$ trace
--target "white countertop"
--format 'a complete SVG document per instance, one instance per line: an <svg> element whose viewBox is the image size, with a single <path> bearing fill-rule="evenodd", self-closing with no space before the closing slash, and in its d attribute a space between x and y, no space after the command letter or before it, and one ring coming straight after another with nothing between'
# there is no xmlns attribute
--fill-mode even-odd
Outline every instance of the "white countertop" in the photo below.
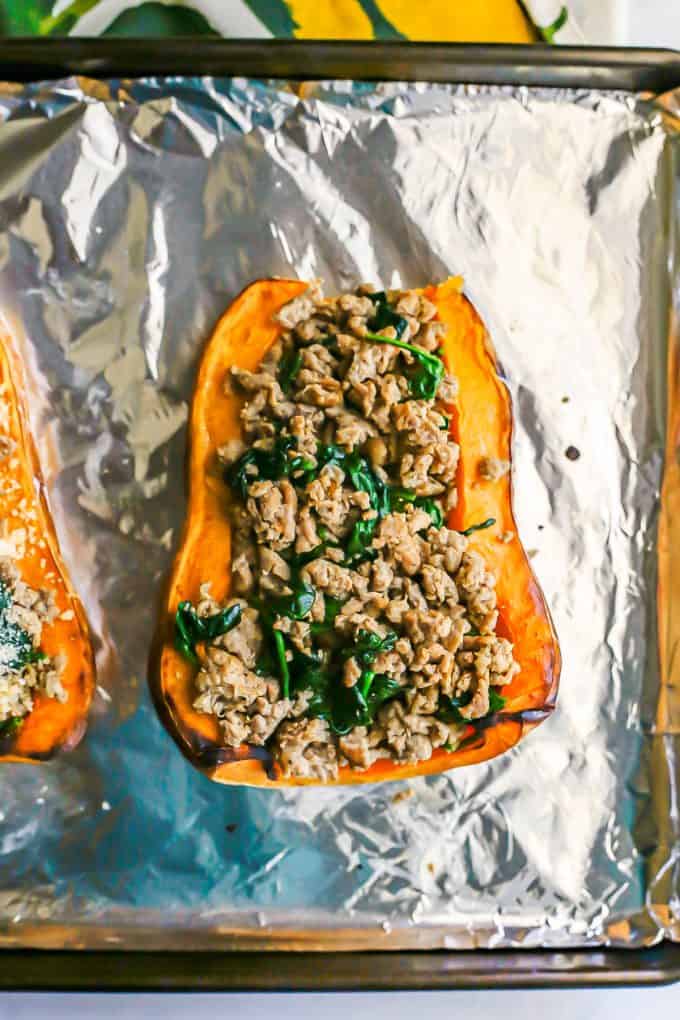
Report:
<svg viewBox="0 0 680 1020"><path fill-rule="evenodd" d="M680 984L671 987L648 989L607 989L564 991L453 992L335 994L305 994L101 995L70 995L0 994L0 1020L32 1020L43 1015L53 1020L133 1020L217 1020L224 1016L243 1017L249 1020L319 1020L406 1020L422 1014L429 1020L508 1020L547 1015L553 1020L611 1020L642 1020L647 1017L680 1016ZM584 26L594 42L680 48L680 0L599 0L575 0L575 5L586 11Z"/></svg>
<svg viewBox="0 0 680 1020"><path fill-rule="evenodd" d="M248 1020L411 1020L419 1016L432 1020L524 1020L547 1016L552 1020L645 1020L654 1016L671 1018L680 1014L680 983L670 987L647 989L576 990L569 991L447 992L312 994L232 994L66 995L6 994L0 998L0 1020L31 1020L44 1016L52 1020L220 1020L227 1017Z"/></svg>

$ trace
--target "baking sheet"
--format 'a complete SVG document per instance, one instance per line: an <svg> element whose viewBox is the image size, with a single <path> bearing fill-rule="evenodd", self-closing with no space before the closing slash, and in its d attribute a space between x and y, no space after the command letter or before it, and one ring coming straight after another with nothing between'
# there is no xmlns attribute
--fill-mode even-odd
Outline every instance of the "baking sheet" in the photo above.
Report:
<svg viewBox="0 0 680 1020"><path fill-rule="evenodd" d="M326 947L643 945L678 933L677 684L670 669L660 684L656 638L656 535L666 431L668 319L676 276L672 253L675 141L673 116L624 94L335 82L295 89L271 81L175 79L101 83L78 80L1 89L0 282L6 315L32 373L31 413L64 552L98 637L99 686L88 739L76 753L45 767L5 766L2 771L2 939L5 944L170 947L253 944ZM565 661L558 712L516 749L491 763L440 776L353 790L256 791L216 787L185 763L155 718L146 687L146 662L158 591L182 517L186 409L200 346L224 306L253 278L275 274L324 277L330 291L367 279L384 286L416 286L460 272L496 343L515 400L515 493L521 533L554 615Z"/></svg>

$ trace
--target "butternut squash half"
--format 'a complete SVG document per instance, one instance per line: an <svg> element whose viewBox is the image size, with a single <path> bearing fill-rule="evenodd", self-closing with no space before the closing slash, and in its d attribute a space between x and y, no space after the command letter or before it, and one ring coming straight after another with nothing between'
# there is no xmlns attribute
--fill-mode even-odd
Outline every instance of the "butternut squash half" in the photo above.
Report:
<svg viewBox="0 0 680 1020"><path fill-rule="evenodd" d="M54 525L48 505L35 447L29 429L23 401L24 383L19 359L8 337L0 337L0 510L2 557L8 559L21 582L36 592L48 591L52 604L52 619L43 623L38 647L31 650L32 661L46 658L56 663L61 697L51 696L39 689L34 692L29 713L0 721L0 760L37 763L76 746L84 734L95 683L95 666L86 617L81 603L73 589L61 555ZM26 635L4 619L7 605L3 604L2 635L5 642L8 634L27 642ZM8 594L3 590L3 602L8 603Z"/></svg>
<svg viewBox="0 0 680 1020"><path fill-rule="evenodd" d="M499 536L506 532L516 535L509 474L490 482L479 479L479 460L489 457L510 460L512 419L509 395L498 374L494 354L481 319L460 290L461 280L451 280L424 290L446 328L442 349L443 359L459 380L459 395L450 426L460 449L457 483L459 493L458 504L446 523L461 531L467 522L495 518L497 528L476 532L469 540L497 577L499 620L497 632L511 641L520 670L503 692L506 702L502 711L469 725L456 751L436 749L430 759L414 765L380 759L364 772L341 766L337 782L343 784L402 779L484 761L509 749L551 713L556 702L561 657L549 612L518 537L504 543ZM230 580L230 492L217 457L217 448L240 435L240 399L224 395L224 381L232 366L254 370L280 332L274 314L308 287L305 281L259 280L245 289L220 320L204 350L196 382L188 436L188 504L185 526L161 607L160 623L151 663L151 688L161 719L185 756L211 779L225 783L264 786L300 785L310 780L280 779L271 769L266 749L244 745L237 749L224 747L217 718L194 710L196 667L174 647L175 614L181 601L198 602L200 584L211 581L211 594L219 603L228 596Z"/></svg>

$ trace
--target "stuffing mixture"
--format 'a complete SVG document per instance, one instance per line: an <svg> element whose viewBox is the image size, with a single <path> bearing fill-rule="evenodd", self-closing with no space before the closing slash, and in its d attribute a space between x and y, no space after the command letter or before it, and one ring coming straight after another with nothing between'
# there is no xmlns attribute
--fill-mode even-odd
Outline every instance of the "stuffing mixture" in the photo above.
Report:
<svg viewBox="0 0 680 1020"><path fill-rule="evenodd" d="M14 735L33 708L35 695L39 693L62 702L67 700L67 694L60 680L61 662L45 655L40 649L43 626L53 620L58 614L51 591L35 591L22 580L17 564L30 552L39 555L46 541L39 535L37 525L38 517L34 499L26 495L16 477L16 443L11 434L10 407L4 386L0 386L0 546L0 740Z"/></svg>
<svg viewBox="0 0 680 1020"><path fill-rule="evenodd" d="M51 593L44 591L36 591L23 582L13 560L4 557L0 562L0 738L9 736L20 727L25 716L31 712L37 691L60 701L66 701L67 695L61 683L59 663L46 656L39 648L44 623L52 621L57 614Z"/></svg>
<svg viewBox="0 0 680 1020"><path fill-rule="evenodd" d="M511 643L497 634L496 579L462 533L445 526L446 514L455 504L458 449L448 426L458 381L446 373L439 351L444 327L433 303L414 291L375 292L368 286L328 299L312 288L285 306L277 317L284 331L255 373L234 367L225 387L243 396L242 438L219 451L233 496L232 597L225 606L213 601L207 583L197 606L182 602L177 619L178 646L198 662L195 708L218 717L227 746L267 745L281 776L332 781L343 764L363 771L382 758L408 764L428 759L436 748L454 749L469 722L499 710L505 702L499 691L518 671ZM504 461L480 464L480 477L494 481L510 467ZM206 652L197 660L194 646L200 639ZM471 522L468 532L495 522Z"/></svg>

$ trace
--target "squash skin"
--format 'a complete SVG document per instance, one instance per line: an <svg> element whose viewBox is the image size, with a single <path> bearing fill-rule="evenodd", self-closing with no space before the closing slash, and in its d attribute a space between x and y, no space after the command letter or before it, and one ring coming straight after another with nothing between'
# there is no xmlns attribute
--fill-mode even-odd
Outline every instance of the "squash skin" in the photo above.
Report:
<svg viewBox="0 0 680 1020"><path fill-rule="evenodd" d="M224 394L223 384L232 365L254 370L281 330L272 317L282 306L307 289L303 280L257 280L241 293L219 321L203 352L195 387L188 432L188 507L180 544L161 603L160 620L150 662L150 688L161 719L187 759L211 779L222 783L270 787L351 784L404 779L488 760L509 749L552 712L556 700L561 662L559 648L549 612L518 537L505 544L497 536L504 531L516 532L509 475L490 483L477 477L479 458L489 456L510 460L512 420L509 393L499 377L495 357L484 326L455 279L423 290L426 296L437 305L439 318L447 325L442 357L460 381L460 394L451 419L451 430L461 449L458 473L459 502L446 523L461 530L472 522L496 517L497 528L472 534L469 545L480 552L498 579L499 634L515 642L514 654L522 669L502 691L508 700L502 714L470 724L461 745L453 753L438 748L426 762L402 765L381 759L364 772L343 766L335 783L279 778L268 766L269 755L264 748L229 748L222 745L218 720L193 709L195 668L174 647L174 615L181 600L197 601L201 582L212 581L211 593L218 602L228 597L230 578L230 530L228 510L231 497L216 456L217 447L240 435L240 400ZM483 429L479 430L480 406L484 408Z"/></svg>
<svg viewBox="0 0 680 1020"><path fill-rule="evenodd" d="M33 708L15 734L0 739L0 761L32 763L45 762L60 752L75 749L87 729L87 718L95 686L95 664L87 620L82 604L73 589L61 555L54 525L47 501L43 480L23 401L24 382L21 364L8 335L0 337L0 385L8 410L9 433L16 444L12 454L0 463L0 479L4 493L7 481L17 482L20 488L15 499L2 500L4 514L21 526L21 515L11 511L23 496L34 503L37 518L33 522L38 543L43 540L44 546L27 546L26 555L16 563L22 579L34 589L49 588L54 594L55 604L60 616L42 627L41 648L49 657L62 656L64 663L60 678L69 698L64 704L41 693L35 694ZM66 611L71 611L71 619L59 618Z"/></svg>

